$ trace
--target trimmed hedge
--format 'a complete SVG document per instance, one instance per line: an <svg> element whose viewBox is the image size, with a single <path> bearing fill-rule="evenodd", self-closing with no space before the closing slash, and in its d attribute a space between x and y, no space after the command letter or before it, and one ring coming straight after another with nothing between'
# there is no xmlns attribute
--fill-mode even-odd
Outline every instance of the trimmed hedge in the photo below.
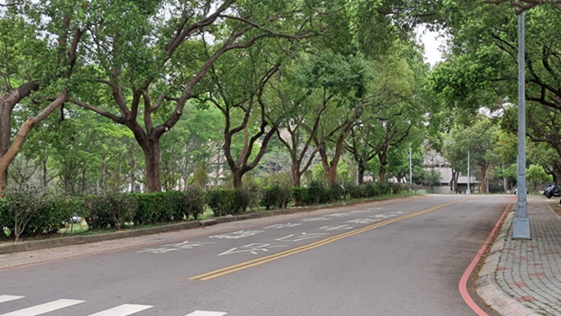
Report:
<svg viewBox="0 0 561 316"><path fill-rule="evenodd" d="M0 232L0 240L10 238L54 234L70 222L73 215L85 218L90 228L99 229L120 229L127 225L144 225L156 223L196 219L203 214L206 206L211 208L215 216L244 213L250 204L252 197L261 196L260 204L267 209L286 208L292 200L296 206L330 203L348 198L355 199L372 197L382 195L399 194L405 187L395 183L379 183L373 182L358 186L353 184L325 186L323 182L312 182L309 187L288 187L276 183L261 191L255 188L251 191L219 188L208 191L206 194L199 189L193 188L181 192L173 191L144 194L113 194L105 196L72 197L58 196L44 196L32 188L20 188L6 192L6 197L0 200L0 229L6 228L10 236Z"/></svg>
<svg viewBox="0 0 561 316"><path fill-rule="evenodd" d="M133 194L132 196L136 199L138 208L136 210L134 216L134 223L138 225L144 225L159 222L165 222L186 220L191 217L195 219L204 213L205 206L204 193L198 189L193 188L183 192L175 191L159 192L143 194Z"/></svg>
<svg viewBox="0 0 561 316"><path fill-rule="evenodd" d="M221 216L244 213L249 205L251 199L250 195L247 191L239 189L231 189L217 188L219 189L214 189L207 192L206 201L207 205L212 209L214 216Z"/></svg>
<svg viewBox="0 0 561 316"><path fill-rule="evenodd" d="M292 192L290 187L283 186L276 184L271 187L267 188L263 190L263 196L261 200L261 205L265 206L266 210L274 209L279 208L283 209L287 207L289 202L292 200Z"/></svg>
<svg viewBox="0 0 561 316"><path fill-rule="evenodd" d="M88 212L86 220L90 228L98 229L111 228L120 230L125 224L133 221L135 211L137 207L136 199L132 195L126 194L109 194L111 195L90 197L85 201Z"/></svg>

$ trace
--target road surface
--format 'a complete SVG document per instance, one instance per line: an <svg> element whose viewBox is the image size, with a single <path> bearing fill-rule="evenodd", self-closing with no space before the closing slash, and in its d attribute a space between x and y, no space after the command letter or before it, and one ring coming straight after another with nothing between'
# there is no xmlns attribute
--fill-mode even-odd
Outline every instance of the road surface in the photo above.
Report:
<svg viewBox="0 0 561 316"><path fill-rule="evenodd" d="M46 254L64 250L58 249L34 252L35 257L46 259L40 263L0 271L0 315L19 316L49 315L72 316L80 315L113 316L125 315L230 316L430 315L434 316L475 315L458 292L459 280L507 206L513 199L509 196L431 195L427 196L372 203L230 223L167 235L146 236L141 243L130 245L123 239L121 249L88 253L88 247L76 245L79 256L62 260L50 260Z"/></svg>

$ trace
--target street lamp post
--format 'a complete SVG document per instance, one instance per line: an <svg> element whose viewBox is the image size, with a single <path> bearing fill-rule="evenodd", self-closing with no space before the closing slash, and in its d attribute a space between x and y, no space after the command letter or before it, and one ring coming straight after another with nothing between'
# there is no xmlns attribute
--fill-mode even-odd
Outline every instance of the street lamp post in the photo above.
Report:
<svg viewBox="0 0 561 316"><path fill-rule="evenodd" d="M525 128L526 130L525 104L525 28L524 11L518 15L518 39L519 43L518 50L518 149L517 172L517 207L513 223L513 239L530 239L530 228L527 205L526 175Z"/></svg>
<svg viewBox="0 0 561 316"><path fill-rule="evenodd" d="M409 147L409 182L410 190L412 190L412 150L410 145Z"/></svg>
<svg viewBox="0 0 561 316"><path fill-rule="evenodd" d="M470 185L471 181L470 166L470 155L469 142L468 140L468 145L467 162L467 186L466 195L470 195L471 194Z"/></svg>

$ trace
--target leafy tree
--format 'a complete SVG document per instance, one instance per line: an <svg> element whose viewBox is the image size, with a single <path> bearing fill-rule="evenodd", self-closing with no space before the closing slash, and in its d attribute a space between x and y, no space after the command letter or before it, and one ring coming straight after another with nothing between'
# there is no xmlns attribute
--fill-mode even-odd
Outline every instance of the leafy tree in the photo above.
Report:
<svg viewBox="0 0 561 316"><path fill-rule="evenodd" d="M552 177L546 173L546 172L543 167L542 167L538 165L533 165L532 163L526 171L526 177L530 183L533 187L533 190L536 191L538 186L539 185L547 182L551 182Z"/></svg>
<svg viewBox="0 0 561 316"><path fill-rule="evenodd" d="M516 8L519 13L529 10L540 5L550 5L560 10L561 10L561 0L519 0L515 1L509 0L485 0L485 2L493 4L498 4L509 3L512 7Z"/></svg>
<svg viewBox="0 0 561 316"><path fill-rule="evenodd" d="M311 59L307 69L307 78L321 78L317 80L313 79L306 84L306 88L314 88L319 94L320 110L315 113L321 116L320 120L316 118L313 122L317 122L317 126L308 130L318 151L327 178L328 186L336 182L337 172L337 166L341 159L344 150L345 140L354 126L359 123L359 119L365 108L369 105L365 95L367 81L371 75L371 69L363 59L356 57L347 57L327 52L319 56Z"/></svg>
<svg viewBox="0 0 561 316"><path fill-rule="evenodd" d="M297 39L307 33L313 7L294 1L271 1L247 2L202 0L198 1L95 1L87 4L62 1L41 1L34 7L51 29L57 29L58 16L63 12L69 12L70 24L74 32L82 34L80 57L86 62L75 77L84 80L71 91L71 102L125 126L133 133L145 156L147 191L152 192L161 190L160 149L160 138L177 124L184 111L187 101L197 96L197 86L218 59L229 51L248 48L261 39L271 37ZM201 39L213 39L206 55ZM285 34L286 26L291 24L293 33Z"/></svg>
<svg viewBox="0 0 561 316"><path fill-rule="evenodd" d="M487 189L485 183L486 176L490 166L499 160L497 153L494 151L498 133L498 127L488 118L480 115L471 127L462 127L458 126L451 131L451 140L445 144L445 157L451 164L453 169L462 170L467 170L467 160L468 148L470 156L470 163L478 167L475 171L478 173L481 186L481 193L487 193Z"/></svg>
<svg viewBox="0 0 561 316"><path fill-rule="evenodd" d="M0 191L2 195L7 185L8 168L20 151L30 131L50 114L63 105L68 99L68 81L76 66L78 44L82 35L81 31L72 33L68 14L61 14L57 19L59 26L56 31L52 31L48 34L57 39L53 42L58 44L54 46L49 37L40 35L41 31L46 29L32 24L34 17L25 15L27 1L9 3L6 9L0 10L0 45L1 49L0 84ZM16 133L12 128L15 122L19 126ZM20 115L19 119L14 119L16 112ZM34 102L30 101L33 95Z"/></svg>
<svg viewBox="0 0 561 316"><path fill-rule="evenodd" d="M226 160L232 174L233 188L241 188L243 184L242 180L244 175L256 167L266 152L269 142L276 133L284 114L275 107L276 100L270 96L270 90L276 90L284 78L282 71L284 57L271 50L273 42L263 41L251 48L236 54L232 53L211 68L208 100L223 114L224 126L223 134L224 140L223 150ZM270 50L268 55L263 56L259 52L265 49ZM237 65L235 70L231 68L233 64ZM219 87L213 92L214 87Z"/></svg>

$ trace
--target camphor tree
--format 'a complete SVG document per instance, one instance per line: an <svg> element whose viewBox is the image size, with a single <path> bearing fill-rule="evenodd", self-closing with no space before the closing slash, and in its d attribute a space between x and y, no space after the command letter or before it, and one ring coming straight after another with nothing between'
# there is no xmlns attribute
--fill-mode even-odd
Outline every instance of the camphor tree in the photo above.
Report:
<svg viewBox="0 0 561 316"><path fill-rule="evenodd" d="M500 160L495 150L499 131L498 126L486 116L480 115L475 120L470 126L458 126L452 130L450 134L452 141L445 143L445 157L451 164L454 169L463 171L467 169L467 155L469 149L470 157L470 165L478 167L471 171L479 175L479 181L481 185L481 193L487 193L485 181L489 167Z"/></svg>
<svg viewBox="0 0 561 316"><path fill-rule="evenodd" d="M472 11L465 11L451 26L451 32L454 36L451 56L448 61L438 66L432 76L438 84L435 89L450 97L450 103L455 96L458 103L468 107L470 103L472 109L484 105L489 107L500 108L505 112L506 130L515 130L517 125L515 107L508 102L517 99L517 19L514 11L508 3L500 5L484 5L477 7ZM527 134L532 141L546 143L561 155L561 144L559 138L561 126L558 119L558 113L561 108L561 95L559 89L561 78L558 70L561 64L558 57L561 51L561 42L558 35L561 30L557 22L561 16L558 6L540 5L538 4L554 4L554 1L518 1L509 3L516 6L520 4L531 5L526 13L526 47L525 62L526 66Z"/></svg>
<svg viewBox="0 0 561 316"><path fill-rule="evenodd" d="M284 79L282 72L285 57L283 52L277 48L279 42L264 40L250 48L229 54L213 65L207 78L209 87L207 100L221 112L223 117L223 151L232 175L232 183L235 188L243 188L243 176L256 167L266 152L269 141L275 136L279 125L285 115L284 109L276 106L277 100L270 91L278 90ZM268 54L262 54L266 49Z"/></svg>
<svg viewBox="0 0 561 316"><path fill-rule="evenodd" d="M80 34L76 41L80 48L77 57L81 63L79 69L72 74L78 83L68 90L70 102L110 119L129 128L145 155L147 191L152 192L161 190L160 150L160 137L176 125L183 113L186 102L197 95L196 87L215 62L228 51L247 48L261 39L269 37L284 37L296 40L306 32L316 2L282 1L236 1L232 0L216 1L209 0L189 1L154 0L144 1L118 1L102 0L83 2L42 0L25 2L25 7L29 7L37 18L35 27L45 24L45 28L54 34L63 28L61 21L67 24L67 34ZM208 56L202 45L203 39L209 42L210 47ZM284 34L286 24L292 25L294 33ZM75 43L63 37L58 37L60 43Z"/></svg>
<svg viewBox="0 0 561 316"><path fill-rule="evenodd" d="M69 88L72 84L69 80L75 69L78 45L83 33L72 29L69 14L61 13L56 19L57 27L46 35L40 33L46 29L36 26L44 22L39 18L26 12L28 1L6 1L0 3L0 147L0 195L6 189L8 177L8 168L19 152L31 130L67 101ZM16 133L13 129L13 123L20 125Z"/></svg>

